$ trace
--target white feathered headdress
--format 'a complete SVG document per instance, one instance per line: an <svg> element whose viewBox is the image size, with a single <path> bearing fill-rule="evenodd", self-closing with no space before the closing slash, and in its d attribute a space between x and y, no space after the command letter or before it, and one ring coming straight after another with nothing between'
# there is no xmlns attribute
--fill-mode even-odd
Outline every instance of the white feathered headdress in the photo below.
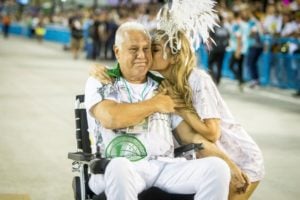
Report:
<svg viewBox="0 0 300 200"><path fill-rule="evenodd" d="M164 30L166 35L168 36L168 40L166 44L170 43L171 53L176 54L181 48L181 42L178 37L178 30L184 31L191 44L191 48L194 50L199 48L201 41L207 44L209 39L210 39L209 32L213 30L214 26L218 26L219 25L215 22L219 19L214 9L215 1L211 0L172 0L169 4L160 9L159 13L157 15L158 24L157 25L157 29Z"/></svg>

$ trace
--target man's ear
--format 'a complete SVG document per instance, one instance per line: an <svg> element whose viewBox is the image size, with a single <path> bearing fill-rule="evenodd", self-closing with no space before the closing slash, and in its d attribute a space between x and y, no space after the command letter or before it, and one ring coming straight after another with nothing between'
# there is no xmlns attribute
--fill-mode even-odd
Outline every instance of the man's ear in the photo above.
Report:
<svg viewBox="0 0 300 200"><path fill-rule="evenodd" d="M115 44L113 47L116 59L118 60L119 58L119 50L120 50Z"/></svg>

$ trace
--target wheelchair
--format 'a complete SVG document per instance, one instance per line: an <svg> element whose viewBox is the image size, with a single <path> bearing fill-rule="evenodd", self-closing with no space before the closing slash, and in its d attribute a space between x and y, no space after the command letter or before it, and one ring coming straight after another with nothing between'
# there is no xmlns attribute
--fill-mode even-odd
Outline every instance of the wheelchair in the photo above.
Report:
<svg viewBox="0 0 300 200"><path fill-rule="evenodd" d="M87 118L86 110L84 106L84 95L77 95L75 101L75 120L76 130L77 152L68 152L68 159L72 160L72 171L80 174L74 177L73 178L72 184L74 195L74 200L107 200L104 192L99 195L94 194L89 188L88 183L91 172L100 171L99 169L92 169L100 165L91 165L92 162L96 160L106 160L104 167L108 164L109 161L101 157L99 150L100 149L96 149L96 153L92 153L91 143L89 136ZM171 194L164 191L156 187L152 187L138 194L138 200L191 200L194 198L194 194ZM197 151L203 148L201 143L199 144L191 144L185 145L175 149L175 157L185 157L188 159L196 159L196 151ZM103 172L106 169L102 169L102 174Z"/></svg>

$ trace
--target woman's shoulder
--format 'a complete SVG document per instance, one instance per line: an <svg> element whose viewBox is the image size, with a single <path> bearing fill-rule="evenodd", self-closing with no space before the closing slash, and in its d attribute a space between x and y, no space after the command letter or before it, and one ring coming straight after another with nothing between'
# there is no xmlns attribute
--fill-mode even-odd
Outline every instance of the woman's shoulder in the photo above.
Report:
<svg viewBox="0 0 300 200"><path fill-rule="evenodd" d="M189 80L190 84L192 82L197 82L197 83L205 81L210 81L211 79L210 75L204 70L199 68L194 68L191 72L190 77L189 75Z"/></svg>
<svg viewBox="0 0 300 200"><path fill-rule="evenodd" d="M204 88L210 88L210 90L216 90L216 86L210 75L204 70L202 69L197 68L193 69L189 77L189 83L192 90L197 90L195 91L201 90Z"/></svg>

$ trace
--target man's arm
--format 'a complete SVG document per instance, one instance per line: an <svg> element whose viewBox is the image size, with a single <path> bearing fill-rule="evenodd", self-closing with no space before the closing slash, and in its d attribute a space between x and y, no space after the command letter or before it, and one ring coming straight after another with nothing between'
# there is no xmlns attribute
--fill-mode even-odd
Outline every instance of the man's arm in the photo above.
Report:
<svg viewBox="0 0 300 200"><path fill-rule="evenodd" d="M168 96L162 93L160 93L148 100L136 103L118 103L114 101L108 100L104 100L92 107L90 111L93 116L101 123L103 127L110 129L115 129L124 128L129 126L136 125L150 115L156 112L167 113L174 112L174 107L175 105L172 99Z"/></svg>
<svg viewBox="0 0 300 200"><path fill-rule="evenodd" d="M234 51L234 55L236 59L240 59L242 50L242 44L243 46L242 41L242 36L238 34L236 37L237 37L237 48L235 52Z"/></svg>

